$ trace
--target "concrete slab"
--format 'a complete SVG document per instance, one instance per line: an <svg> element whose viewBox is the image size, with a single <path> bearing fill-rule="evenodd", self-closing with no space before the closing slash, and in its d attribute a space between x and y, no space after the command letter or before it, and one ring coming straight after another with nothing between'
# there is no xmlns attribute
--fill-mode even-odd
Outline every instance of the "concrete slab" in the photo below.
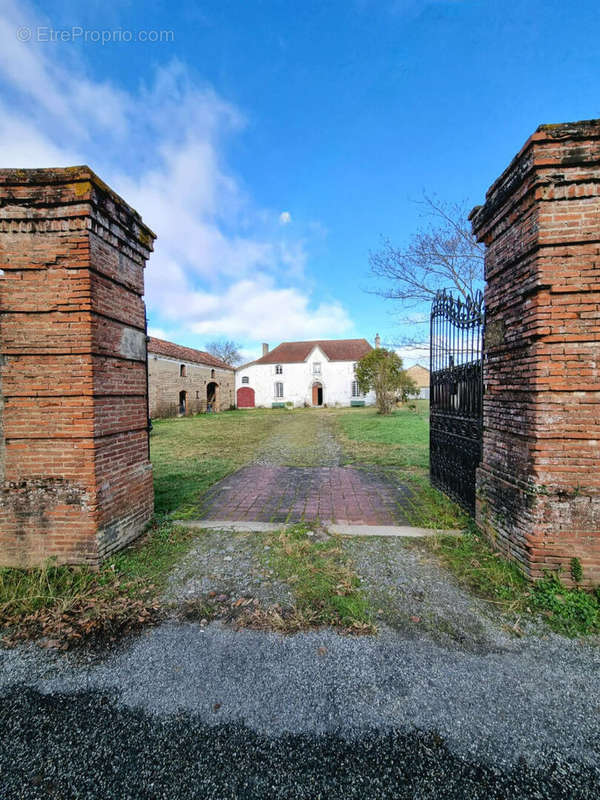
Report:
<svg viewBox="0 0 600 800"><path fill-rule="evenodd" d="M245 521L223 520L204 519L200 520L189 520L175 521L178 526L195 529L201 529L220 530L238 532L271 532L281 530L287 525L280 523L274 523L258 521Z"/></svg>
<svg viewBox="0 0 600 800"><path fill-rule="evenodd" d="M416 538L437 535L461 535L461 530L441 530L415 527L411 526L371 525L362 525L338 523L327 525L327 530L331 533L347 536L405 537Z"/></svg>
<svg viewBox="0 0 600 800"><path fill-rule="evenodd" d="M329 533L357 537L371 536L380 537L401 537L416 538L437 535L461 535L461 530L439 530L409 526L375 525L359 525L343 523L332 523L324 526ZM187 528L198 529L222 530L236 532L272 532L289 527L292 523L277 523L257 521L216 520L210 519L204 520L188 520L178 521L177 524Z"/></svg>

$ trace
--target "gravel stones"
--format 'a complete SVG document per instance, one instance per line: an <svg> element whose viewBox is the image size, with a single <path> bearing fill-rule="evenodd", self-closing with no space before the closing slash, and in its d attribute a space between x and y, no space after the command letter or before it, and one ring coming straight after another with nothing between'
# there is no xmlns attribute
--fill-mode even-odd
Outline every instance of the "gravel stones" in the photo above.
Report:
<svg viewBox="0 0 600 800"><path fill-rule="evenodd" d="M0 652L0 694L3 784L8 774L14 788L38 773L42 761L48 765L40 780L72 780L87 789L61 796L108 797L169 796L151 793L152 780L161 791L177 778L202 781L202 766L217 784L197 796L184 784L178 797L344 797L431 797L485 797L484 789L496 791L489 797L595 797L600 789L600 724L595 710L600 686L600 651L592 645L555 637L519 639L510 650L478 653L444 647L428 638L409 637L384 629L378 637L348 637L326 630L286 637L254 631L235 632L216 623L206 626L168 623L148 631L99 662L85 663L30 646ZM261 783L260 770L247 764L262 763L264 752L274 753L272 784ZM43 796L28 788L29 794L4 794L2 798ZM248 771L258 783L241 790ZM292 789L283 776L294 774L297 787ZM343 777L348 769L354 780L346 785ZM109 794L115 784L123 794Z"/></svg>
<svg viewBox="0 0 600 800"><path fill-rule="evenodd" d="M279 605L291 605L293 597L289 586L277 580L266 564L265 551L265 537L256 533L236 533L208 530L200 534L192 547L171 574L165 594L165 601L169 604L176 605L207 596L212 592L233 598L250 597L257 599L262 606Z"/></svg>

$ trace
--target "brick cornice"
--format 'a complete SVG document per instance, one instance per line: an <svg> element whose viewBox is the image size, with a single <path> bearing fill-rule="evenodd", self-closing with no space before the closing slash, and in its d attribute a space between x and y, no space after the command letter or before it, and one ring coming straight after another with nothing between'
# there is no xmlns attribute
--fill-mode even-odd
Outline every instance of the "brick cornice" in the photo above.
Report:
<svg viewBox="0 0 600 800"><path fill-rule="evenodd" d="M490 234L490 229L502 218L523 201L524 197L543 185L556 184L562 177L556 170L575 172L577 168L588 168L594 165L600 166L600 119L553 125L539 125L507 167L486 192L486 199L483 205L474 207L469 215L474 233L481 242ZM570 177L566 182L570 182L574 179Z"/></svg>
<svg viewBox="0 0 600 800"><path fill-rule="evenodd" d="M51 169L0 169L0 231L8 233L42 233L89 229L113 245L117 246L126 244L129 250L145 260L149 257L156 235L142 220L141 216L87 166L81 166Z"/></svg>

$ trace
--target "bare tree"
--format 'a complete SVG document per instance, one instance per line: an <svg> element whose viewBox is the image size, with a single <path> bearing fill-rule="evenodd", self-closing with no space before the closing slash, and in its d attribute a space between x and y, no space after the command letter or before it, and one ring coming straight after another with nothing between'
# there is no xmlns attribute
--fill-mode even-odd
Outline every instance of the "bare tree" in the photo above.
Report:
<svg viewBox="0 0 600 800"><path fill-rule="evenodd" d="M205 345L207 352L232 366L239 364L242 360L240 349L241 345L231 340L219 339L210 342Z"/></svg>
<svg viewBox="0 0 600 800"><path fill-rule="evenodd" d="M371 274L385 283L372 292L386 298L402 301L404 309L421 305L432 300L439 289L448 289L465 298L480 286L483 279L484 248L475 239L472 234L466 204L448 204L424 194L423 204L428 222L411 237L406 248L399 248L393 245L389 239L384 239L382 249L369 255Z"/></svg>

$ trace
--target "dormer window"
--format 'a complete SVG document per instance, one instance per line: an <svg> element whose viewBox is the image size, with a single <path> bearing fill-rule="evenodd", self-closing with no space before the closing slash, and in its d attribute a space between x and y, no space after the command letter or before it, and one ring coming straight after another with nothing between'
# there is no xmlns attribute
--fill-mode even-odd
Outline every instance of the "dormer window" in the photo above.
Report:
<svg viewBox="0 0 600 800"><path fill-rule="evenodd" d="M320 375L321 373L321 362L313 362L313 370L312 370L314 375Z"/></svg>
<svg viewBox="0 0 600 800"><path fill-rule="evenodd" d="M186 366L185 364L181 364L179 368L179 373L180 377L186 377Z"/></svg>
<svg viewBox="0 0 600 800"><path fill-rule="evenodd" d="M283 368L281 364L277 364L275 367L275 374L280 375L283 373Z"/></svg>

